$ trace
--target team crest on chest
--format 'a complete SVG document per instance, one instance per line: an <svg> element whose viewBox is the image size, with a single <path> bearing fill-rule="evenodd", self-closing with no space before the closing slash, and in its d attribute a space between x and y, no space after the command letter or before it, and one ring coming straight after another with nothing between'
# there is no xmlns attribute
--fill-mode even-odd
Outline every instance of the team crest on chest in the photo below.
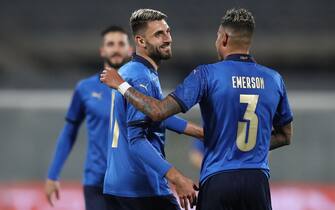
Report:
<svg viewBox="0 0 335 210"><path fill-rule="evenodd" d="M92 97L97 99L100 100L102 99L102 92L97 92L93 91L91 94Z"/></svg>

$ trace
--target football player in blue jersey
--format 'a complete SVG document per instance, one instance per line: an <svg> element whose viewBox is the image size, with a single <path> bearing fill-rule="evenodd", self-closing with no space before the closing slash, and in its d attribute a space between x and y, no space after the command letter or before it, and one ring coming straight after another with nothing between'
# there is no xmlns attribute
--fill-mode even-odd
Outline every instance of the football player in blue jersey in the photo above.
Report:
<svg viewBox="0 0 335 210"><path fill-rule="evenodd" d="M53 197L60 198L60 192L59 179L61 170L76 140L77 133L82 122L86 118L88 140L86 158L83 179L83 185L85 203L86 209L91 210L95 209L100 210L105 210L105 204L102 187L106 168L107 150L107 141L109 126L110 94L110 88L100 82L98 73L88 78L81 80L77 85L74 92L70 106L66 115L66 121L63 129L58 138L54 157L49 169L48 176L45 186L45 193L50 204L53 205ZM104 62L104 67L112 67L118 69L125 63L129 61L132 51L127 33L123 28L116 26L110 26L101 33L102 39L100 50L100 55Z"/></svg>
<svg viewBox="0 0 335 210"><path fill-rule="evenodd" d="M53 205L52 198L54 194L58 200L59 196L59 176L62 168L75 142L77 133L82 122L86 117L88 136L88 143L83 182L85 205L87 210L102 210L106 209L103 193L103 183L105 172L106 172L110 115L111 100L110 88L100 82L98 74L79 82L75 90L70 107L66 116L66 123L58 139L55 155L50 167L45 188L47 198L50 204ZM116 26L110 26L102 32L102 44L100 50L101 57L104 61L104 66L118 69L125 63L129 61L132 51L126 31L120 27ZM202 128L196 126L178 117L171 117L165 121L167 129L180 133L183 133L201 138L203 134Z"/></svg>
<svg viewBox="0 0 335 210"><path fill-rule="evenodd" d="M165 158L164 146L165 142L165 128L171 129L171 125L175 125L175 127L180 129L179 133L187 133L199 138L203 138L203 129L192 124L183 123L177 118L173 116L164 121L154 122L127 102L119 92L113 90L111 98L111 117L107 169L105 176L104 187L108 209L115 210L176 210L180 209L179 205L177 201L169 187L168 181L176 185L195 202L195 192L193 182L179 173ZM135 88L143 93L159 99L163 99L163 97L158 75L158 70L161 60L165 60L170 58L172 54L171 48L172 40L169 27L166 21L166 15L159 11L150 9L139 9L131 15L130 22L136 46L136 52L133 56L132 60L119 69L120 74ZM186 197L180 202L184 204Z"/></svg>
<svg viewBox="0 0 335 210"><path fill-rule="evenodd" d="M204 210L268 210L272 209L268 179L269 175L268 156L270 150L290 144L291 140L293 115L289 105L287 94L283 79L278 72L255 62L249 52L255 25L254 19L251 13L245 9L231 9L226 12L222 19L218 30L215 44L220 62L199 66L169 95L163 99L159 99L147 96L134 88L115 71L111 69L104 70L101 76L101 81L123 94L126 100L149 117L154 121L160 121L174 114L186 111L199 102L204 125L204 158L201 170L200 181L200 188L197 209ZM183 186L176 185L177 192L184 192L177 188ZM179 197L183 198L186 194L178 193Z"/></svg>

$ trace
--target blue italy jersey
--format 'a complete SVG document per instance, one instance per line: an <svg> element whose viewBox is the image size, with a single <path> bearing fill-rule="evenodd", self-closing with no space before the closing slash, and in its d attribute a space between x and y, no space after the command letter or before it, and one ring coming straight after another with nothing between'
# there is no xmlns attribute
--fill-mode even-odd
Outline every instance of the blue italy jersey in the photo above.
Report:
<svg viewBox="0 0 335 210"><path fill-rule="evenodd" d="M108 150L108 155L107 168L104 185L104 193L116 196L133 197L142 197L167 195L171 194L167 181L164 176L171 166L165 159L164 147L165 139L165 127L169 120L161 122L153 122L141 112L136 109L129 103L124 98L119 92L113 90L111 100L111 123ZM134 55L133 60L123 66L119 71L120 75L137 90L145 94L153 97L159 99L163 98L158 76L157 72L148 61L138 55ZM186 126L186 121L182 127L181 132Z"/></svg>
<svg viewBox="0 0 335 210"><path fill-rule="evenodd" d="M79 82L75 90L72 101L66 116L66 120L72 123L79 124L86 118L87 132L88 138L87 151L84 172L84 185L89 185L102 186L106 169L108 134L109 129L110 97L110 88L100 82L98 74L93 76Z"/></svg>
<svg viewBox="0 0 335 210"><path fill-rule="evenodd" d="M252 58L248 55L235 54L228 56L225 60L212 64L198 66L171 95L180 105L184 113L197 103L199 103L204 124L204 131L205 135L204 142L205 152L201 170L201 174L200 179L201 183L209 176L222 171L238 169L260 169L268 173L269 172L268 161L268 154L270 143L272 127L285 125L292 121L293 117L289 105L284 83L282 77L275 71L254 62Z"/></svg>

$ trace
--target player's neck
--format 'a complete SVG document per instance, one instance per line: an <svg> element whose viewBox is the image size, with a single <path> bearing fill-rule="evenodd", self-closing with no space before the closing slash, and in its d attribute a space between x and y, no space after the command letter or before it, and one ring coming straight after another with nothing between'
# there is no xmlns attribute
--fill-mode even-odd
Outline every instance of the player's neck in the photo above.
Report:
<svg viewBox="0 0 335 210"><path fill-rule="evenodd" d="M144 53L143 53L138 50L136 50L136 54L144 58L153 66L156 71L157 71L159 66L157 61L156 63L154 60Z"/></svg>
<svg viewBox="0 0 335 210"><path fill-rule="evenodd" d="M225 54L225 58L229 56L229 55L236 54L245 54L249 55L250 51L249 53L249 50L245 50L237 49L236 50L232 50L228 52Z"/></svg>

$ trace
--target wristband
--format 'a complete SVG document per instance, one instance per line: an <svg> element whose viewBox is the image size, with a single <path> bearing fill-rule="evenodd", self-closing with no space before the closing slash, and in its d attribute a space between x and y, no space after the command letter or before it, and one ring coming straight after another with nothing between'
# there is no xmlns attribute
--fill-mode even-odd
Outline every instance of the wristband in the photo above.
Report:
<svg viewBox="0 0 335 210"><path fill-rule="evenodd" d="M118 90L123 96L130 87L133 87L126 82L123 82L118 88Z"/></svg>

